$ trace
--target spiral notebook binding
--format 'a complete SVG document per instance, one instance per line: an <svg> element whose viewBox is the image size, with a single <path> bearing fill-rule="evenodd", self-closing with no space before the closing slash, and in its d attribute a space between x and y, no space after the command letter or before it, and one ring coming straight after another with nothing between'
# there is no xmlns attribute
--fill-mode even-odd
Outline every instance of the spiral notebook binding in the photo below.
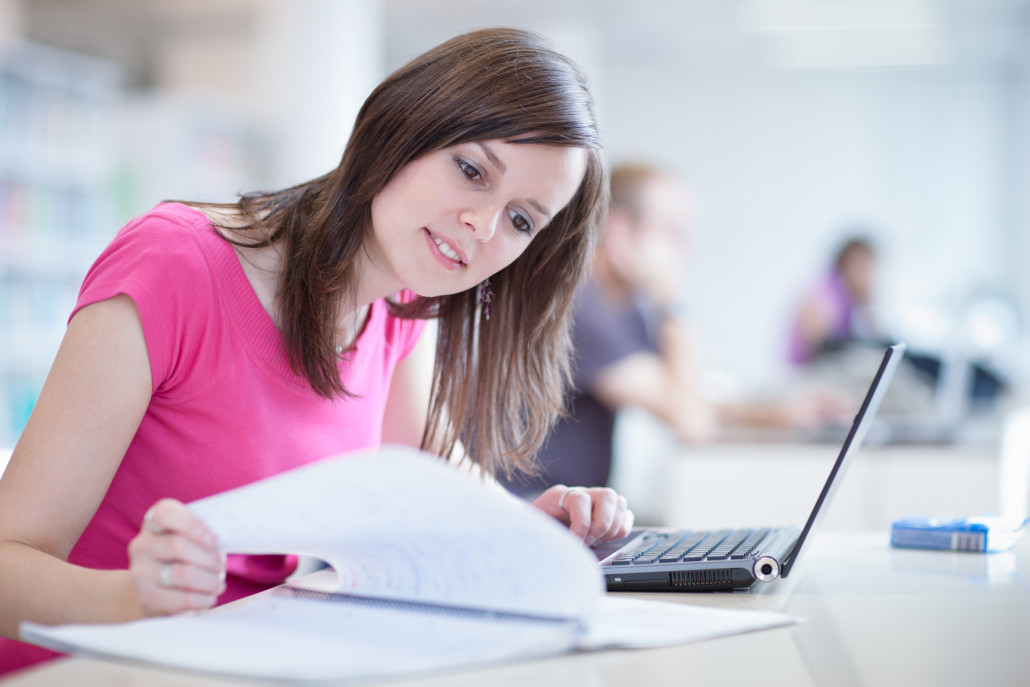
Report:
<svg viewBox="0 0 1030 687"><path fill-rule="evenodd" d="M306 589L283 584L272 592L275 596L341 603L351 603L373 608L381 608L431 614L442 614L482 620L560 624L574 624L582 628L581 622L574 618L474 608L433 602L377 597L339 592L328 592Z"/></svg>

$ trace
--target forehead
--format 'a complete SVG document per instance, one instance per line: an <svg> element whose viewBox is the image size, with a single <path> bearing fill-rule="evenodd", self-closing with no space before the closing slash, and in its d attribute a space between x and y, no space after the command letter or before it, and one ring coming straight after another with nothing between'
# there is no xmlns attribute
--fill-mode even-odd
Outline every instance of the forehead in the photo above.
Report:
<svg viewBox="0 0 1030 687"><path fill-rule="evenodd" d="M505 167L504 176L525 193L529 193L552 212L556 213L570 201L584 177L588 160L588 153L584 148L495 140L474 143L478 147L484 147L496 154Z"/></svg>
<svg viewBox="0 0 1030 687"><path fill-rule="evenodd" d="M645 180L640 189L640 196L644 204L662 202L670 204L687 204L688 196L685 185L671 176L664 174L656 174Z"/></svg>
<svg viewBox="0 0 1030 687"><path fill-rule="evenodd" d="M641 218L661 220L668 219L687 221L693 217L696 208L692 196L685 185L673 177L662 175L650 178L642 186L639 193L637 210Z"/></svg>

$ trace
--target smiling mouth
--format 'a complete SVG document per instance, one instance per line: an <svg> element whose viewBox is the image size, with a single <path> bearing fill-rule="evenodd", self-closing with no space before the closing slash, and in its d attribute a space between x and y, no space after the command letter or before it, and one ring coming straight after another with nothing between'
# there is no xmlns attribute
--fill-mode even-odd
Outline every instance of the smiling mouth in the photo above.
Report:
<svg viewBox="0 0 1030 687"><path fill-rule="evenodd" d="M442 254L459 265L463 265L465 264L458 253L447 243L438 237L430 233L430 236Z"/></svg>

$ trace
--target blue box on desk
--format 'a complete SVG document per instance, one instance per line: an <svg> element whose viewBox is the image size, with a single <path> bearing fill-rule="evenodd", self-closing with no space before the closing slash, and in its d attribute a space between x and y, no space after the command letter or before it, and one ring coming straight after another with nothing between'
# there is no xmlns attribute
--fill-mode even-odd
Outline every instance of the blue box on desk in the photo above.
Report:
<svg viewBox="0 0 1030 687"><path fill-rule="evenodd" d="M891 545L897 547L973 552L996 552L1011 549L1027 523L997 516L978 516L966 518L904 518L895 521L892 526Z"/></svg>

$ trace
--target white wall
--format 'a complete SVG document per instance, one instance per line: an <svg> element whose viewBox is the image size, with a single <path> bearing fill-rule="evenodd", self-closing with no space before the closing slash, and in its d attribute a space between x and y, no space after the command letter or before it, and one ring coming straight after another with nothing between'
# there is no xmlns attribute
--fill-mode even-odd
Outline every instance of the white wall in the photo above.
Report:
<svg viewBox="0 0 1030 687"><path fill-rule="evenodd" d="M713 360L751 379L782 367L787 319L801 291L824 269L844 224L868 222L884 249L881 296L902 300L955 299L972 284L1003 282L1005 225L1004 202L1006 142L1002 138L1008 84L991 73L967 73L940 68L863 71L850 73L770 72L763 77L683 79L680 89L662 89L616 67L608 73L607 90L620 93L619 102L647 103L644 114L627 107L606 109L607 134L615 156L650 157L683 171L697 189L702 204L694 258L694 297Z"/></svg>
<svg viewBox="0 0 1030 687"><path fill-rule="evenodd" d="M298 183L328 172L338 164L360 106L383 75L381 10L377 0L293 0L271 3L260 19L251 57L253 86L250 104L252 110L272 134L274 166L270 171L270 184L275 187Z"/></svg>
<svg viewBox="0 0 1030 687"><path fill-rule="evenodd" d="M1008 122L1012 140L1008 150L1007 180L1006 187L1008 215L1006 225L1005 246L1010 249L1005 252L1005 268L1007 274L1013 275L1019 297L1024 330L1030 330L1030 39L1022 44L1021 54L1010 75L1012 92L1008 112ZM1029 347L1024 347L1024 373L1030 376L1030 360L1026 360L1025 352Z"/></svg>

